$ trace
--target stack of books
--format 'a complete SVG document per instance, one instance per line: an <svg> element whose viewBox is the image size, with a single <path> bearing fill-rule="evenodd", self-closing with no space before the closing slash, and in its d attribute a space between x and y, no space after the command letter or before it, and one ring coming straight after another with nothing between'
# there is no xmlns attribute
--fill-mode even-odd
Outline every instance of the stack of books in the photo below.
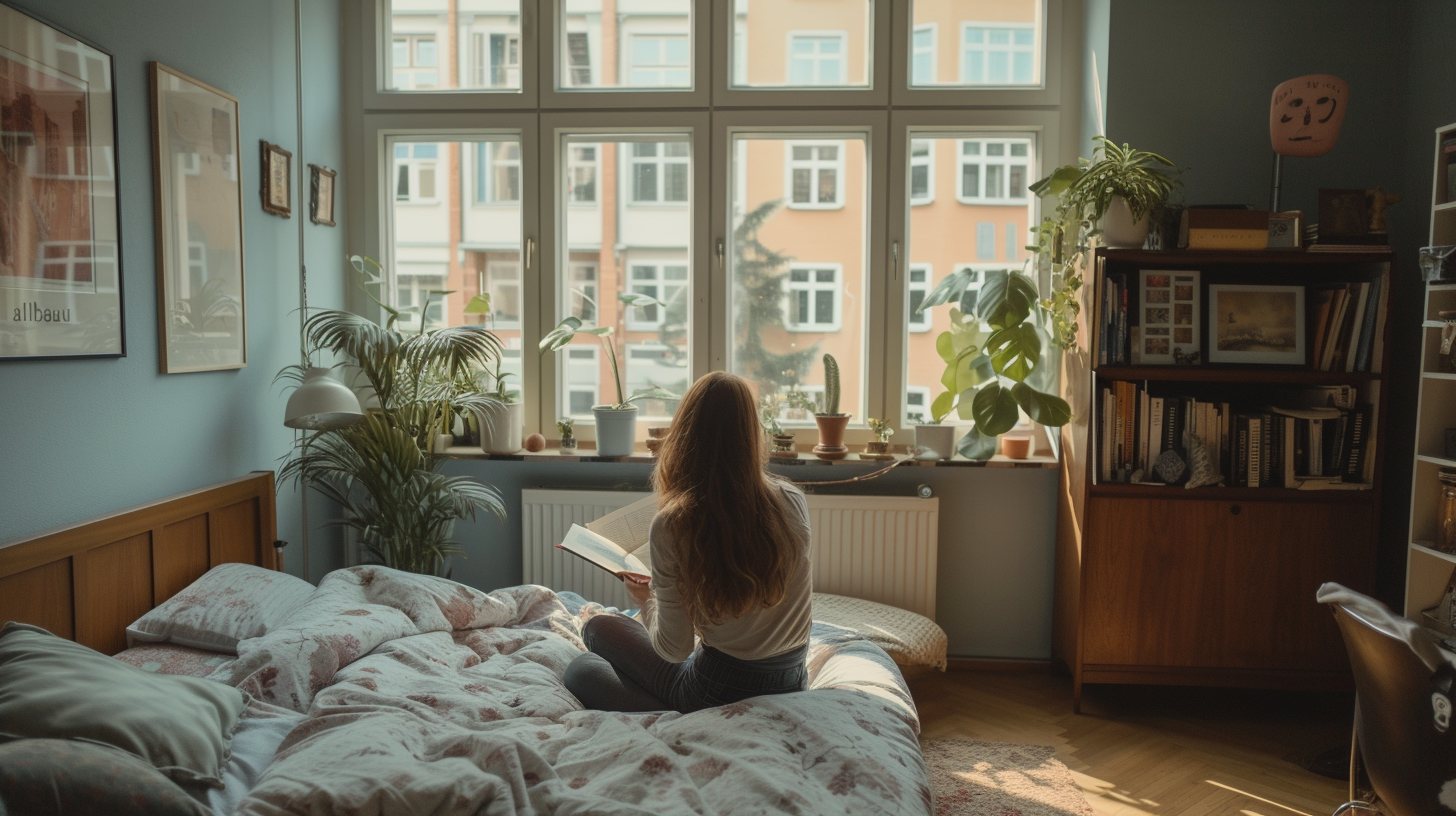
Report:
<svg viewBox="0 0 1456 816"><path fill-rule="evenodd" d="M1137 383L1120 381L1103 388L1097 432L1099 481L1186 485L1191 474L1193 458L1185 436L1190 433L1197 437L1225 486L1316 490L1369 488L1373 455L1373 406L1355 403L1355 390L1348 386L1311 388L1290 396L1287 407L1272 406L1256 409L1239 409L1226 402L1213 402L1186 396L1154 396ZM1171 449L1185 465L1171 482L1158 466L1159 458Z"/></svg>
<svg viewBox="0 0 1456 816"><path fill-rule="evenodd" d="M1376 349L1382 342L1385 307L1384 301L1389 295L1382 276L1370 282L1353 283L1324 288L1309 288L1309 314L1313 324L1311 364L1315 369L1323 371L1368 372Z"/></svg>
<svg viewBox="0 0 1456 816"><path fill-rule="evenodd" d="M1102 324L1098 333L1098 365L1127 365L1130 361L1128 351L1130 347L1128 311L1129 297L1129 284L1136 288L1136 281L1129 281L1126 274L1107 274L1103 279L1100 314Z"/></svg>

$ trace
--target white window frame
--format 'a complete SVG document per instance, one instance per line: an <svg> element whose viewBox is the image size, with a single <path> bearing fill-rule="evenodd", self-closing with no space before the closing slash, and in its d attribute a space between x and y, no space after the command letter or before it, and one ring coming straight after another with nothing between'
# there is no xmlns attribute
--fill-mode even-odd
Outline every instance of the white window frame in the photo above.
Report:
<svg viewBox="0 0 1456 816"><path fill-rule="evenodd" d="M908 266L907 283L907 291L911 293L918 291L922 292L922 299L933 287L934 277L932 264L926 263L913 263ZM915 304L913 296L907 295L907 331L915 333L921 333L929 331L933 328L933 312L928 311L923 312L917 316L914 312ZM919 282L915 281L916 273L924 272L925 281Z"/></svg>
<svg viewBox="0 0 1456 816"><path fill-rule="evenodd" d="M1040 81L1036 62L1037 47L1036 40L1037 32L1035 23L1028 27L1024 24L995 21L976 21L962 20L958 28L957 48L958 52L958 65L957 82L961 87L1016 88L1036 87ZM968 86L966 76L969 66L968 54L974 50L981 51L984 72L991 53L1007 53L1009 63L1017 53L1029 53L1032 58L1032 77L1030 82L1024 83L1007 82L998 84L986 82ZM1028 29L1032 31L1033 41L1028 52L1010 42L1008 47L1002 47L998 44L982 43L980 49L973 49L971 44L966 42L967 33L972 29L1020 31Z"/></svg>
<svg viewBox="0 0 1456 816"><path fill-rule="evenodd" d="M653 296L665 304L670 303L673 296L679 291L690 286L691 266L684 257L681 261L656 259L648 260L625 260L622 265L626 273L625 284L627 291L635 293L639 285L654 287L657 294ZM656 331L662 327L666 317L666 307L649 307L656 310L656 319L642 319L643 308L631 307L627 309L626 325L629 331ZM679 281L671 281L665 277L666 267L683 267L686 277ZM653 278L640 280L636 276L637 269L651 269Z"/></svg>
<svg viewBox="0 0 1456 816"><path fill-rule="evenodd" d="M1011 144L1023 141L1020 137L956 139L956 168L955 195L960 203L975 206L1026 206L1031 195L1029 187L1034 179L1039 178L1034 168L1033 155L1036 146L1029 143L1026 157L1015 157L1010 154ZM984 193L987 177L986 166L997 166L1001 168L1001 190L1007 195L997 196L966 196L964 186L964 167L969 164L977 164L980 168L978 175L978 186ZM1010 196L1010 177L1013 164L1025 166L1023 188L1027 194L1019 197ZM989 143L998 143L1005 146L1006 152L1000 156L988 156L986 150ZM971 142L979 143L980 155L968 156L965 152L965 145Z"/></svg>
<svg viewBox="0 0 1456 816"><path fill-rule="evenodd" d="M442 65L441 53L442 49L437 32L403 30L390 32L390 57L387 69L391 87L395 73L404 72L409 79L409 88L390 87L393 92L407 92L432 91L439 88L439 78L446 66ZM419 43L426 40L434 44L436 53L434 66L420 66L415 64L417 57ZM402 39L406 42L411 64L404 66L395 66L393 59L395 42ZM432 72L437 76L433 87L419 88L416 83L416 74Z"/></svg>
<svg viewBox="0 0 1456 816"><path fill-rule="evenodd" d="M923 406L922 423L928 423L931 419L931 407L933 399L933 389L922 386L907 386L905 390L905 397L902 408L904 412L902 425L910 425L915 422L912 417L909 396L913 394L921 395L923 399Z"/></svg>
<svg viewBox="0 0 1456 816"><path fill-rule="evenodd" d="M475 194L472 203L476 206L505 206L513 209L520 206L521 184L522 173L521 156L524 147L517 142L517 155L515 159L497 160L494 156L496 146L511 143L511 140L477 141L474 159L479 163ZM500 198L495 183L495 170L500 167L516 168L517 198L512 199ZM480 190L480 183L483 179L485 188Z"/></svg>
<svg viewBox="0 0 1456 816"><path fill-rule="evenodd" d="M843 289L844 273L842 263L816 263L796 262L788 265L788 274L784 284L786 299L784 306L784 326L787 331L797 333L830 333L840 331L843 325ZM808 306L812 316L817 307L817 294L824 291L831 292L833 316L830 322L814 321L802 324L797 322L797 310L800 293L808 294ZM832 282L822 282L816 279L820 271L831 271L835 274ZM793 272L807 271L810 275L809 281L797 282L792 280Z"/></svg>
<svg viewBox="0 0 1456 816"><path fill-rule="evenodd" d="M909 159L910 163L909 181L912 185L907 192L911 206L920 206L933 203L935 199L936 155L936 139L918 139L913 141ZM918 167L926 167L927 187L926 192L923 196L915 197L913 187L914 171ZM929 148L925 157L917 158L914 152L914 145L921 142Z"/></svg>
<svg viewBox="0 0 1456 816"><path fill-rule="evenodd" d="M915 29L911 2L893 2L894 31L899 32L892 43L892 101L894 105L906 107L978 107L986 109L1006 109L1024 106L1039 106L1053 112L1065 104L1072 119L1078 115L1077 100L1070 98L1063 100L1063 92L1079 88L1080 76L1064 76L1064 66L1079 66L1083 60L1079 35L1063 32L1066 0L1036 0L1033 27L1039 34L1042 55L1039 82L1026 86L984 86L970 87L949 83L933 86L912 86L911 61L914 52L913 33ZM957 58L955 81L959 83L960 66ZM1060 162L1073 163L1076 156L1072 154ZM1072 50L1069 60L1064 51ZM961 39L954 46L960 49Z"/></svg>
<svg viewBox="0 0 1456 816"><path fill-rule="evenodd" d="M396 143L396 150L399 146L408 145L411 155L403 159L397 159L391 152L391 199L395 204L433 206L441 203L440 189L443 181L448 186L448 179L443 178L440 166L441 158L440 153L447 153L448 149L443 147L443 143L432 142L421 140L412 140L407 142ZM434 197L425 198L415 194L419 187L419 175L422 168L427 165L434 171ZM398 198L397 189L399 165L393 162L402 162L407 173L410 193L409 197L404 199ZM434 159L423 159L413 156L413 147L420 144L435 144L438 152Z"/></svg>
<svg viewBox="0 0 1456 816"><path fill-rule="evenodd" d="M855 87L848 82L849 41L848 32L840 30L796 30L787 32L787 46L785 63L786 81L790 88L826 88ZM794 64L801 57L796 53L795 46L798 41L808 41L814 43L814 53L808 57L814 82L801 85L792 83ZM839 81L833 82L820 81L823 64L829 60L820 52L819 43L833 41L838 42L839 52L836 59L839 67Z"/></svg>
<svg viewBox="0 0 1456 816"><path fill-rule="evenodd" d="M600 201L601 169L601 144L576 143L569 147L567 167L567 175L569 182L573 184L568 202L569 206L584 207L597 207ZM588 200L576 198L574 184L576 175L576 171L584 168L590 169L592 180L592 197ZM589 161L575 159L576 151L589 148L593 151L593 158Z"/></svg>
<svg viewBox="0 0 1456 816"><path fill-rule="evenodd" d="M688 145L688 156L666 156L666 145L673 142L638 142L623 143L618 151L620 160L624 165L624 171L619 177L619 196L631 207L686 207L693 199L692 179L692 154L691 143L683 143ZM668 200L664 197L667 190L666 172L669 165L681 165L687 168L688 188L684 200ZM656 165L656 199L637 199L636 167L647 164ZM635 144L655 144L658 148L654 156L635 156Z"/></svg>
<svg viewBox="0 0 1456 816"><path fill-rule="evenodd" d="M469 71L471 84L463 86L462 90L475 90L491 92L511 91L522 84L523 77L522 73L525 56L522 33L518 30L507 28L488 28L471 31L468 65L462 65L462 75ZM489 60L492 40L495 36L505 37L508 59L510 47L514 43L516 54L515 62L505 61L503 66L507 82L497 87L487 82L492 67ZM514 74L515 82L510 81Z"/></svg>
<svg viewBox="0 0 1456 816"><path fill-rule="evenodd" d="M937 23L917 24L913 29L911 39L911 49L910 82L913 87L935 87L938 70L938 44L939 28ZM922 56L928 56L930 65L929 76L926 80L918 83L915 74L915 59ZM914 41L917 34L930 33L930 43L928 47L921 46Z"/></svg>
<svg viewBox="0 0 1456 816"><path fill-rule="evenodd" d="M517 289L516 301L519 305L520 313L516 320L506 320L494 319L490 326L495 329L508 330L521 330L527 306L525 282L521 275L519 262L514 260L488 260L484 271L485 281L485 291L490 294L492 302L492 318L495 314L494 306L503 299L497 296L502 289L513 288ZM503 277L493 272L497 269L510 271Z"/></svg>
<svg viewBox="0 0 1456 816"><path fill-rule="evenodd" d="M601 282L600 263L593 261L569 261L568 284L575 284L590 285L591 289L590 294L583 292L591 301L593 310L590 322L594 322L600 308L600 288ZM566 295L567 303L564 310L577 315L577 310L573 307L574 303L573 299L582 297L574 291L577 286L569 286ZM592 278L589 282L585 281L577 281L578 273L589 267L592 272Z"/></svg>
<svg viewBox="0 0 1456 816"><path fill-rule="evenodd" d="M735 0L711 0L716 34L712 56L712 101L715 106L754 108L758 107L792 109L855 107L883 107L890 102L892 75L891 35L892 7L910 4L887 0L869 1L866 84L812 87L772 86L749 86L738 84L747 77L740 67L742 59L752 52L754 43L741 46L745 39L732 36L735 30L746 32L735 12ZM846 77L848 72L850 40L846 42L845 59ZM754 8L771 9L771 4L758 0ZM775 43L766 45L772 48L781 47ZM789 62L785 61L785 80Z"/></svg>
<svg viewBox="0 0 1456 816"><path fill-rule="evenodd" d="M437 278L442 281L441 289L449 285L449 269L447 264L439 264L438 275L434 272L395 272L390 290L391 300L396 297L398 288L408 281L412 292L412 303L407 308L413 310L420 309L425 305L425 300L433 289L429 287L421 287L419 281L423 278ZM398 322L399 329L405 332L418 331L427 312L421 310L401 313ZM450 295L444 295L431 301L431 306L439 304L441 320L429 322L429 327L439 328L448 324L450 300ZM425 263L411 262L409 266L425 266Z"/></svg>
<svg viewBox="0 0 1456 816"><path fill-rule="evenodd" d="M674 89L690 89L692 85L693 39L692 32L643 30L628 32L625 45L618 54L623 60L621 73L627 81L619 81L619 87L633 89L649 89L661 91L670 91ZM648 72L656 72L660 75L670 71L685 71L688 75L688 85L641 84L631 81L632 75L639 71ZM636 46L638 40L658 40L658 56L665 61L640 66L635 62ZM688 63L680 65L675 63L666 62L668 40L685 39L688 52Z"/></svg>
<svg viewBox="0 0 1456 816"><path fill-rule="evenodd" d="M836 210L844 208L845 188L846 142L842 140L787 140L785 144L784 198L785 206L791 209L812 210ZM795 202L794 197L794 174L796 170L808 168L811 173L810 192L813 200L809 202ZM819 170L834 169L836 178L835 201L822 204L819 200ZM793 153L795 147L808 147L814 150L813 158L807 160L795 159ZM836 159L829 161L818 158L817 152L820 147L836 147Z"/></svg>
<svg viewBox="0 0 1456 816"><path fill-rule="evenodd" d="M631 369L634 352L655 352L659 353L666 347L662 343L655 341L639 341L624 344L622 364L624 368L623 375L624 388L629 396L634 392L628 373ZM641 418L648 419L669 419L664 415L657 415L648 413L644 410ZM689 371L685 372L685 377L690 385L692 381L690 367ZM682 392L677 392L680 396Z"/></svg>
<svg viewBox="0 0 1456 816"><path fill-rule="evenodd" d="M589 354L591 361L592 382L589 386L593 405L600 404L599 400L602 386L600 363L600 348L598 344L583 344L571 344L560 352L562 358L560 390L564 398L559 417L569 417L575 419L588 419L592 417L591 410L577 414L570 411L570 396L575 391L585 392L588 387L583 383L572 383L570 379L572 366L570 353L575 352L585 357ZM582 436L578 430L578 437ZM587 368L584 364L582 370Z"/></svg>
<svg viewBox="0 0 1456 816"><path fill-rule="evenodd" d="M679 88L639 88L620 82L616 87L585 87L574 85L565 74L570 70L565 58L566 32L559 0L522 0L539 8L543 22L539 50L538 72L542 79L536 87L540 111L589 109L602 110L682 108L706 109L711 101L710 69L714 61L709 57L711 49L704 46L714 38L711 26L713 17L703 0L694 0L689 5L691 16L686 32L679 30L652 31L647 28L630 33L647 35L688 36L691 85ZM624 77L629 66L630 44L618 49L618 74ZM594 81L601 81L594 67Z"/></svg>

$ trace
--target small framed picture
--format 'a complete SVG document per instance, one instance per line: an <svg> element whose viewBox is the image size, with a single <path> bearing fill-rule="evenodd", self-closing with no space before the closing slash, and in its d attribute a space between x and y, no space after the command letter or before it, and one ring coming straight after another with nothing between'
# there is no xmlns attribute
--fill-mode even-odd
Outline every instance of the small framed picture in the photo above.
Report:
<svg viewBox="0 0 1456 816"><path fill-rule="evenodd" d="M1141 364L1168 364L1187 365L1200 363L1199 300L1199 272L1191 270L1141 270L1139 285L1140 318L1139 355Z"/></svg>
<svg viewBox="0 0 1456 816"><path fill-rule="evenodd" d="M334 218L334 196L336 171L318 165L310 164L311 177L310 220L314 223L332 227L336 225Z"/></svg>
<svg viewBox="0 0 1456 816"><path fill-rule="evenodd" d="M291 153L277 145L262 140L261 144L262 156L262 186L261 193L263 209L267 212L286 218L291 217Z"/></svg>
<svg viewBox="0 0 1456 816"><path fill-rule="evenodd" d="M1250 363L1280 365L1301 365L1306 363L1304 305L1304 286L1289 286L1215 284L1209 286L1210 363Z"/></svg>

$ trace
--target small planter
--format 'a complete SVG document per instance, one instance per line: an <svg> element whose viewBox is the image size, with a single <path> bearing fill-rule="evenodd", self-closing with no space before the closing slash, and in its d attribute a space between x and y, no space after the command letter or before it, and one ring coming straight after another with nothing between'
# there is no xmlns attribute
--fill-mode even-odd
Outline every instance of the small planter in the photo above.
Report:
<svg viewBox="0 0 1456 816"><path fill-rule="evenodd" d="M866 443L866 450L858 456L862 459L876 461L886 461L894 459L893 455L889 453L889 441L871 441Z"/></svg>
<svg viewBox="0 0 1456 816"><path fill-rule="evenodd" d="M845 431L851 415L846 413L836 414L822 414L816 413L814 417L819 430L819 444L813 448L813 453L821 459L831 460L843 459L848 453L848 449L843 443Z"/></svg>
<svg viewBox="0 0 1456 816"><path fill-rule="evenodd" d="M524 404L519 402L494 405L477 413L480 428L481 448L484 452L492 454L515 454L522 449L522 434L524 422Z"/></svg>
<svg viewBox="0 0 1456 816"><path fill-rule="evenodd" d="M646 446L650 454L655 456L659 451L667 436L670 426L661 426L647 428L647 438L645 441Z"/></svg>
<svg viewBox="0 0 1456 816"><path fill-rule="evenodd" d="M951 425L915 425L915 443L917 448L925 448L933 458L942 459L951 459L955 453L955 436L956 428Z"/></svg>
<svg viewBox="0 0 1456 816"><path fill-rule="evenodd" d="M560 450L564 453L571 453L573 454L577 452L577 439L573 436L569 436L561 439L559 443Z"/></svg>
<svg viewBox="0 0 1456 816"><path fill-rule="evenodd" d="M1030 436L1020 434L1016 435L1008 435L1001 437L1001 453L1011 459L1026 459L1030 454L1032 440Z"/></svg>
<svg viewBox="0 0 1456 816"><path fill-rule="evenodd" d="M592 408L595 420L597 455L605 457L619 457L631 455L635 440L635 427L638 410L636 406L620 408L608 405L599 405Z"/></svg>
<svg viewBox="0 0 1456 816"><path fill-rule="evenodd" d="M1105 245L1110 248L1139 248L1143 246L1148 236L1149 228L1149 214L1145 213L1140 219L1134 220L1129 205L1121 196L1114 196L1102 220L1102 238Z"/></svg>
<svg viewBox="0 0 1456 816"><path fill-rule="evenodd" d="M780 434L772 436L772 448L770 454L773 458L790 459L797 459L798 455L796 448L796 438L791 434Z"/></svg>

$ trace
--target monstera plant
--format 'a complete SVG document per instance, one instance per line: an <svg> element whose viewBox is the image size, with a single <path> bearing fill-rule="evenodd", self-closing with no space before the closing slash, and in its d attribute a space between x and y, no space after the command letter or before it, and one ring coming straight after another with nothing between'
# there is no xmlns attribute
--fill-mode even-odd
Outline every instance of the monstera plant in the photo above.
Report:
<svg viewBox="0 0 1456 816"><path fill-rule="evenodd" d="M1019 272L958 270L941 281L924 299L918 311L950 303L951 327L936 337L936 350L946 366L941 381L946 390L935 398L929 411L937 424L953 412L960 418L974 423L959 445L959 452L970 459L987 459L995 452L996 438L1014 428L1022 412L1043 426L1060 427L1072 418L1069 403L1049 391L1055 386L1055 368L1046 361L1050 337L1038 323L1045 317L1034 282ZM986 276L978 292L970 289L978 274Z"/></svg>

